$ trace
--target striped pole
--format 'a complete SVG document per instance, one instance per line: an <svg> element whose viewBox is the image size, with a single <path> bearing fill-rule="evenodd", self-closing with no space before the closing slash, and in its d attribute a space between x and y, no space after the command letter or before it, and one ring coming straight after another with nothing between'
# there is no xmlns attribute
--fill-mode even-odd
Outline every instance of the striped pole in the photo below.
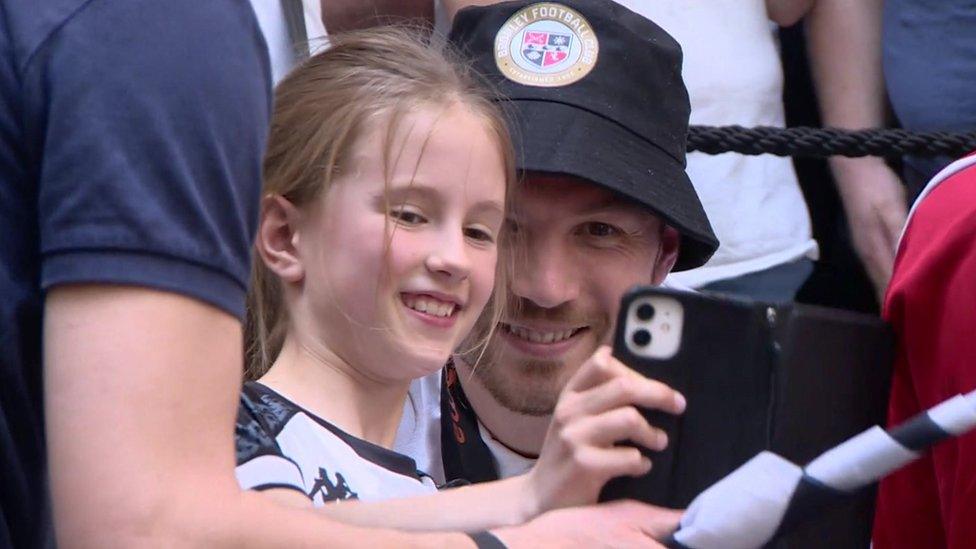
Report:
<svg viewBox="0 0 976 549"><path fill-rule="evenodd" d="M763 545L801 521L842 500L847 496L920 457L924 451L944 439L964 434L976 425L976 391L963 395L958 395L926 411L887 431L876 425L827 451L802 468L771 452L762 452L696 497L682 518L679 528L666 543L675 549L752 549Z"/></svg>

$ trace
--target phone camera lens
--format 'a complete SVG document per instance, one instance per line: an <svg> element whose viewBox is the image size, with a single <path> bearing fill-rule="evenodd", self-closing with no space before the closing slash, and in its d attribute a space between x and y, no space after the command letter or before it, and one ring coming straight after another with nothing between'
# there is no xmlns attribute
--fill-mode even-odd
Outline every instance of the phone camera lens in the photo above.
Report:
<svg viewBox="0 0 976 549"><path fill-rule="evenodd" d="M650 303L645 303L640 305L637 309L636 313L638 318L643 321L649 321L655 314L655 309Z"/></svg>
<svg viewBox="0 0 976 549"><path fill-rule="evenodd" d="M640 329L633 333L632 338L634 344L640 347L645 347L650 343L652 338L650 332L644 329Z"/></svg>

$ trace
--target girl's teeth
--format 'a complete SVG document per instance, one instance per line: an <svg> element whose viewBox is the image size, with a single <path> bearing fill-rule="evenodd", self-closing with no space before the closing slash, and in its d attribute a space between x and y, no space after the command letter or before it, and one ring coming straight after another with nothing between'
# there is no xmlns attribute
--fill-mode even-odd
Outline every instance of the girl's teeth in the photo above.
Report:
<svg viewBox="0 0 976 549"><path fill-rule="evenodd" d="M447 317L454 313L455 304L451 303L444 303L431 299L430 298L404 298L404 303L407 307L417 311L422 312L439 317Z"/></svg>

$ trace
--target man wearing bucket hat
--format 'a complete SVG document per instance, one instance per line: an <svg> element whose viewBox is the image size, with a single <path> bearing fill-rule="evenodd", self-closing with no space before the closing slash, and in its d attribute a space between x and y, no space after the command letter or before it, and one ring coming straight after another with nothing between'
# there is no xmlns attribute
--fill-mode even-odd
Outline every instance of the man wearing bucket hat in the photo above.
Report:
<svg viewBox="0 0 976 549"><path fill-rule="evenodd" d="M495 327L482 322L471 340L491 336L484 355L460 356L441 373L414 383L398 436L398 449L415 457L420 467L440 480L466 479L477 482L519 474L530 468L541 446L562 387L599 346L609 342L621 295L633 284L660 284L669 272L703 265L719 245L684 167L690 106L681 75L681 47L656 24L609 0L569 0L546 2L521 0L462 10L456 17L448 40L464 52L506 100L523 180L515 193L512 226L517 244L510 290L513 310ZM658 401L662 410L681 409L681 396L661 384Z"/></svg>

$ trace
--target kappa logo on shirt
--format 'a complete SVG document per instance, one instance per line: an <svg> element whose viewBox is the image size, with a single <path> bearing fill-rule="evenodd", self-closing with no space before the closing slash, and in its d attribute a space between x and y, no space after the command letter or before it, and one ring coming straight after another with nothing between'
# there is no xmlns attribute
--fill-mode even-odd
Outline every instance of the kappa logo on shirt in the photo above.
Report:
<svg viewBox="0 0 976 549"><path fill-rule="evenodd" d="M599 50L599 42L594 31L587 20L576 11L557 3L537 3L524 8L511 17L501 28L496 35L494 48L496 63L503 76L513 81L527 86L552 87L569 85L585 77L595 66Z"/></svg>
<svg viewBox="0 0 976 549"><path fill-rule="evenodd" d="M325 502L358 499L357 493L353 492L340 472L336 472L335 477L335 483L331 480L328 473L325 468L319 467L319 474L308 496L314 501L317 494L321 494L322 501Z"/></svg>

